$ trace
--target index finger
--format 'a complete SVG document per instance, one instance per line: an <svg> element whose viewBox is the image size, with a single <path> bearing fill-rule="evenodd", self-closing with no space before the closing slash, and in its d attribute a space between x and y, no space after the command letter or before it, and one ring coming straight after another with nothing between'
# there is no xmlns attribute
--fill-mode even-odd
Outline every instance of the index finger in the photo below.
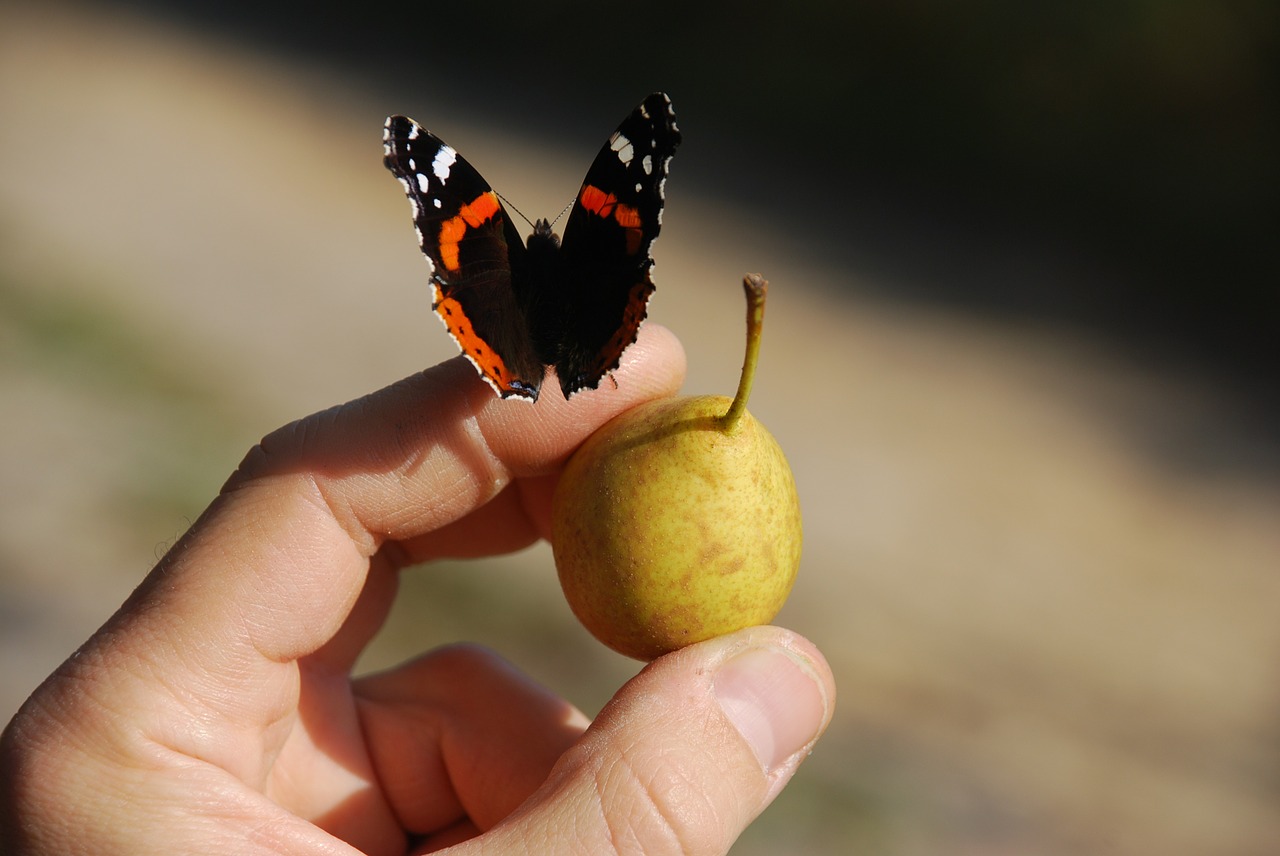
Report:
<svg viewBox="0 0 1280 856"><path fill-rule="evenodd" d="M500 494L514 480L553 473L584 438L614 415L646 400L675 393L684 377L684 356L677 339L666 329L647 324L616 372L616 382L565 401L552 387L534 405L498 399L463 359L455 359L366 397L303 419L268 436L253 450L213 504L161 562L125 609L139 620L161 615L160 633L185 637L168 641L187 652L222 646L221 662L235 661L237 654L283 662L312 653L336 633L363 588L371 557L389 542L413 544L416 553L430 552L432 533L457 538L454 523ZM535 540L538 528L520 503L503 501L486 514L495 553Z"/></svg>

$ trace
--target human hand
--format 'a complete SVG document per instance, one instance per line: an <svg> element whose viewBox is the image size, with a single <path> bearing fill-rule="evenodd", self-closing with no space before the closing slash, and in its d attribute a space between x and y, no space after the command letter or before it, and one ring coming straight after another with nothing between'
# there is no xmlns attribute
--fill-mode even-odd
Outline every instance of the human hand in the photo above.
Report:
<svg viewBox="0 0 1280 856"><path fill-rule="evenodd" d="M498 401L461 358L359 400L315 415L271 434L253 450L217 498L106 625L33 694L0 740L0 851L9 854L405 854L458 845L451 853L721 853L782 788L830 719L835 690L829 668L812 644L780 628L754 628L687 648L657 660L624 686L594 723L484 650L464 645L436 650L385 673L352 679L353 663L388 615L401 567L435 558L488 555L516 550L547 534L551 490L567 454L609 417L646 399L675 393L683 373L683 356L672 334L648 324L617 373L618 386L564 400L545 394L535 406Z"/></svg>

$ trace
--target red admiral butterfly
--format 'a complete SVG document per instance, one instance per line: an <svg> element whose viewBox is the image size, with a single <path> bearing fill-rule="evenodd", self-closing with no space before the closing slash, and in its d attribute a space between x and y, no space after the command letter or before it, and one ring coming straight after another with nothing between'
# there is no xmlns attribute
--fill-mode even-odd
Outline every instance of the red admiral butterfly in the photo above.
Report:
<svg viewBox="0 0 1280 856"><path fill-rule="evenodd" d="M546 219L538 219L526 246L496 194L478 172L451 147L406 116L390 116L384 130L384 163L406 189L423 253L431 266L434 310L482 377L502 396L536 400L547 366L554 366L565 398L582 389L595 389L604 376L618 367L623 351L635 340L653 289L651 247L660 230L667 167L681 139L669 97L659 92L649 96L619 125L591 164L571 209L561 242Z"/></svg>

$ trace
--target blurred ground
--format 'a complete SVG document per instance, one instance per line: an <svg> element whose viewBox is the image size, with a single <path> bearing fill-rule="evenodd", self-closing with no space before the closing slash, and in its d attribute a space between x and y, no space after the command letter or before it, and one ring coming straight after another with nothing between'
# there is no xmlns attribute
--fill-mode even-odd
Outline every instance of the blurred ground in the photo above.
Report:
<svg viewBox="0 0 1280 856"><path fill-rule="evenodd" d="M680 157L673 168L651 317L679 333L690 355L689 391L731 391L741 359L739 276L757 268L774 282L762 363L751 408L790 453L806 513L806 559L795 594L779 620L816 640L834 665L842 691L836 724L790 789L741 841L734 853L1034 854L1264 854L1280 839L1280 572L1280 443L1240 396L1185 371L1126 361L1104 344L1042 327L1016 326L881 300L835 298L866 273L840 269L731 207L683 192ZM260 436L280 423L393 381L454 352L429 310L425 274L399 188L381 166L380 127L386 113L417 109L321 72L119 14L0 6L0 655L0 717L6 720L35 685L114 609ZM563 607L545 549L509 559L413 571L394 619L366 659L372 669L449 639L471 638L493 646L591 712L636 668L587 639ZM541 149L513 128L478 127L420 114L531 215L559 209L595 150ZM631 105L627 95L598 115L602 135ZM865 291L892 295L891 277Z"/></svg>

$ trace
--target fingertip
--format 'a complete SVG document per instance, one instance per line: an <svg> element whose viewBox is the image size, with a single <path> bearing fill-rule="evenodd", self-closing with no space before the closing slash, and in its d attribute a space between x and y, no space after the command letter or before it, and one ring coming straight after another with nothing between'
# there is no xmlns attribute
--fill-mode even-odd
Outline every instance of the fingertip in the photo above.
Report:
<svg viewBox="0 0 1280 856"><path fill-rule="evenodd" d="M673 652L650 663L615 696L583 738L564 758L518 822L529 825L516 834L536 838L544 822L564 823L569 812L585 849L602 851L624 839L626 848L638 852L726 852L741 832L784 787L831 720L835 694L830 668L815 646L796 634L778 627L755 627Z"/></svg>
<svg viewBox="0 0 1280 856"><path fill-rule="evenodd" d="M788 777L810 751L830 723L834 710L836 691L832 670L817 646L796 632L776 626L752 627L673 652L655 662L672 659L674 668L710 676L710 689L727 721L732 725L757 760L767 778Z"/></svg>
<svg viewBox="0 0 1280 856"><path fill-rule="evenodd" d="M604 378L596 389L579 391L566 400L554 382L545 383L537 402L532 405L493 398L487 402L479 416L480 429L494 455L510 465L516 476L544 475L555 470L590 433L614 416L646 401L676 394L683 383L686 370L685 351L675 334L661 325L646 323L640 330L637 341L625 351L619 367Z"/></svg>
<svg viewBox="0 0 1280 856"><path fill-rule="evenodd" d="M651 392L649 398L675 394L683 383L687 369L687 360L683 345L672 331L664 326L650 322L641 327L637 340L625 354L619 370L629 377L635 376L645 389Z"/></svg>
<svg viewBox="0 0 1280 856"><path fill-rule="evenodd" d="M833 711L834 688L829 667L816 649L809 645L789 644L789 640L764 638L764 634L753 634L757 638L745 640L742 648L719 665L713 680L713 692L726 717L739 733L755 755L765 773L772 780L791 773L809 752L829 722Z"/></svg>

